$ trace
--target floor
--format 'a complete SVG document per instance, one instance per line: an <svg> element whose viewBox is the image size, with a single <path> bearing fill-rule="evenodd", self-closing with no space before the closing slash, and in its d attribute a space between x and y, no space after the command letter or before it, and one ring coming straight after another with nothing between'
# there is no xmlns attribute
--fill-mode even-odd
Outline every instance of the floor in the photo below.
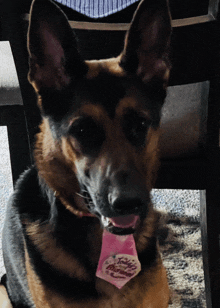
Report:
<svg viewBox="0 0 220 308"><path fill-rule="evenodd" d="M3 225L5 211L7 202L10 196L13 191L13 188L11 172L10 161L9 150L7 134L7 127L5 126L0 126L0 278L4 271L1 248L1 236Z"/></svg>

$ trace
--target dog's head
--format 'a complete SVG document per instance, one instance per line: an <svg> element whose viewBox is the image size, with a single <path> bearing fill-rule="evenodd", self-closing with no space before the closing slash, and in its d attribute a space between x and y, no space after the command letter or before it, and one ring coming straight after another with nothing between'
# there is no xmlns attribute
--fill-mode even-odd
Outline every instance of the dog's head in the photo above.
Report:
<svg viewBox="0 0 220 308"><path fill-rule="evenodd" d="M38 104L42 114L43 120L37 140L35 156L40 175L70 211L76 214L89 212L101 218L104 226L112 232L122 234L133 232L138 221L146 216L150 206L150 191L154 182L158 164L158 146L160 111L165 98L170 69L168 57L171 29L170 17L168 5L166 0L147 0L141 2L135 14L129 30L126 35L124 49L118 57L104 60L92 61L84 61L79 54L74 34L65 16L56 5L49 0L35 0L32 5L30 23L28 35L28 47L30 58L29 79L38 94Z"/></svg>

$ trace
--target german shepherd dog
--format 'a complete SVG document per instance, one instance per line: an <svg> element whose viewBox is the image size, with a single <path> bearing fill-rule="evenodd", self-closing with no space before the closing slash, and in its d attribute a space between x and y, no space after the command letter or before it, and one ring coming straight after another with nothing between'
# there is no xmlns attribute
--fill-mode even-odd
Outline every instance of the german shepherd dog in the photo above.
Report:
<svg viewBox="0 0 220 308"><path fill-rule="evenodd" d="M76 38L63 12L50 0L36 0L32 3L28 36L28 45L30 69L28 78L37 93L38 105L42 115L40 131L36 138L35 153L35 165L21 175L8 206L3 235L3 251L6 270L6 288L13 307L62 308L168 308L169 290L166 275L158 249L157 236L159 216L153 208L150 198L150 192L155 182L158 165L158 147L160 116L161 108L165 99L170 69L168 56L171 32L171 24L169 8L166 0L147 0L141 2L134 16L125 39L124 49L118 57L104 60L83 61L77 49ZM103 232L121 239L131 236L134 241L138 259L141 265L141 270L121 288L97 276L96 273L103 244Z"/></svg>

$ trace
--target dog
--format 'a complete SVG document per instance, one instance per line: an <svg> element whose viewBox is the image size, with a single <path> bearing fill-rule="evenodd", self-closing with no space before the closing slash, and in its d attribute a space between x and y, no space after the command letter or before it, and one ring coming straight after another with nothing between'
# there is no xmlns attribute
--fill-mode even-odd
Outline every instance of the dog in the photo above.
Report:
<svg viewBox="0 0 220 308"><path fill-rule="evenodd" d="M164 0L145 0L140 3L125 37L124 48L119 56L111 59L84 61L77 50L77 41L65 15L52 0L34 0L31 7L28 35L28 47L30 68L28 77L37 94L37 101L42 117L40 131L37 135L34 153L35 164L20 176L8 205L3 233L3 254L6 271L6 287L9 298L13 307L76 308L118 308L167 308L170 298L166 272L158 249L157 234L159 216L152 206L150 192L154 185L159 164L158 140L160 135L160 112L165 99L170 70L169 54L171 31L171 21L168 3ZM125 245L128 251L132 246L133 254L116 254L109 242L104 243L105 237L114 241L114 245ZM111 250L104 263L100 263L102 253L107 254L107 250ZM129 240L130 246L126 246Z"/></svg>

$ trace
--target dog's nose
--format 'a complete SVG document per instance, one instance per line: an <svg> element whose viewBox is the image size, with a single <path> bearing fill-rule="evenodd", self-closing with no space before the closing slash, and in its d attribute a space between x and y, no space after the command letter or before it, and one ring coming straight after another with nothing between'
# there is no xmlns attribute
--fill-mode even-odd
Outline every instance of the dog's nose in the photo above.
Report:
<svg viewBox="0 0 220 308"><path fill-rule="evenodd" d="M148 201L148 193L144 184L144 181L138 172L135 170L127 168L122 168L112 173L111 178L110 187L108 195L108 201L111 209L114 215L120 215L137 214L143 211L147 207Z"/></svg>
<svg viewBox="0 0 220 308"><path fill-rule="evenodd" d="M134 214L138 214L139 213L141 208L143 208L144 204L144 203L140 198L136 197L126 197L120 196L122 197L118 197L113 200L112 205L111 205L114 212L120 215Z"/></svg>

